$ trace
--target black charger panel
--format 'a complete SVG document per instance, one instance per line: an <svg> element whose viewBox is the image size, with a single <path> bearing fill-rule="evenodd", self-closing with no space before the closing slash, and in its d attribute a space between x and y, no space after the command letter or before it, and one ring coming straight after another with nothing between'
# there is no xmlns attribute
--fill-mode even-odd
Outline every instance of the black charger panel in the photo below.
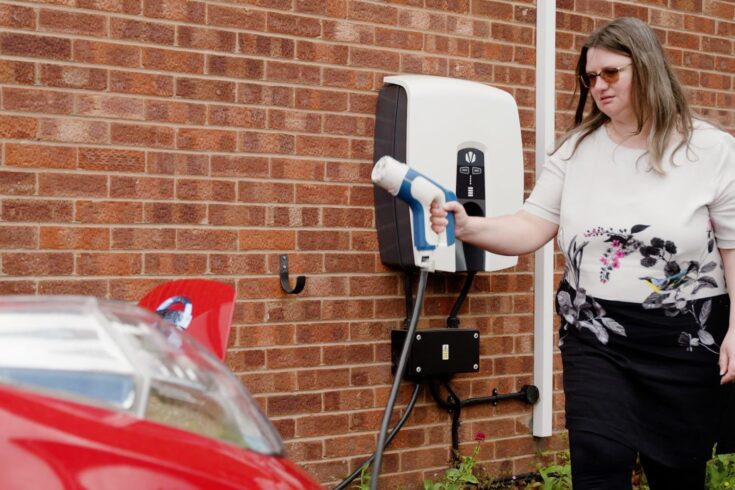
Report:
<svg viewBox="0 0 735 490"><path fill-rule="evenodd" d="M475 329L457 328L440 328L438 329L425 329L416 331L408 358L405 377L411 379L419 377L449 375L457 373L479 372L479 346L480 338L479 331ZM392 330L391 335L391 352L392 372L395 373L406 336L407 330Z"/></svg>

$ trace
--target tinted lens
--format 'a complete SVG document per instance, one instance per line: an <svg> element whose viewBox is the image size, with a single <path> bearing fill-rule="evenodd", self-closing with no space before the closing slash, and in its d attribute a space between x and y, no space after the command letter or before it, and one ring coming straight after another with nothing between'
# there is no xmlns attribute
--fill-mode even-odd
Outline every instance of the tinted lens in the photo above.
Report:
<svg viewBox="0 0 735 490"><path fill-rule="evenodd" d="M601 77L606 83L611 84L617 82L619 79L619 75L621 68L603 68L599 74L590 72L582 75L580 77L581 82L585 87L590 88L595 87L596 81L598 77Z"/></svg>
<svg viewBox="0 0 735 490"><path fill-rule="evenodd" d="M619 78L620 68L604 68L601 72L601 76L605 82L610 84L617 82Z"/></svg>

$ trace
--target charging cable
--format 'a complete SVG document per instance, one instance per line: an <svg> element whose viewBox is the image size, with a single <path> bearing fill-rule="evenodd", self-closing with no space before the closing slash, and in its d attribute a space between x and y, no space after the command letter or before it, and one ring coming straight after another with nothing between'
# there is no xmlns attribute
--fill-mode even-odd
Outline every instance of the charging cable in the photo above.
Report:
<svg viewBox="0 0 735 490"><path fill-rule="evenodd" d="M395 374L394 380L382 420L376 450L374 463L371 474L371 481L370 486L371 490L376 490L377 488L383 453L385 448L389 422L394 407L401 382L403 377L419 318L428 279L429 270L425 269L421 269L417 291L417 295L410 323Z"/></svg>

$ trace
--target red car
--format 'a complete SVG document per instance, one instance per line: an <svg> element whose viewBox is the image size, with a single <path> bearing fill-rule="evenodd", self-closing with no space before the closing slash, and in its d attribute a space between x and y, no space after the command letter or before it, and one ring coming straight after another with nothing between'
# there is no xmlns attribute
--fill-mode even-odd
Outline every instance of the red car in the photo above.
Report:
<svg viewBox="0 0 735 490"><path fill-rule="evenodd" d="M0 488L5 489L285 489L317 489L322 487L297 466L284 458L282 440L249 394L216 356L189 335L156 314L136 306L84 297L6 297L0 298ZM223 317L230 322L232 307L214 304L197 312L197 301L179 301L193 324L196 317L218 317L216 344L221 343Z"/></svg>

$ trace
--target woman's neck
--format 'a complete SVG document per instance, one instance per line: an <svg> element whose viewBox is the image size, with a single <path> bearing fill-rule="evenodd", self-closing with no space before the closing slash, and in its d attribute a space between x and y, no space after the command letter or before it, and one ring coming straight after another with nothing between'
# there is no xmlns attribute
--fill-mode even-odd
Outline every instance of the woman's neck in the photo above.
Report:
<svg viewBox="0 0 735 490"><path fill-rule="evenodd" d="M612 141L623 146L639 149L647 149L649 144L648 139L650 132L650 123L645 123L641 131L638 131L638 126L637 121L623 121L611 119L605 126L608 135Z"/></svg>

